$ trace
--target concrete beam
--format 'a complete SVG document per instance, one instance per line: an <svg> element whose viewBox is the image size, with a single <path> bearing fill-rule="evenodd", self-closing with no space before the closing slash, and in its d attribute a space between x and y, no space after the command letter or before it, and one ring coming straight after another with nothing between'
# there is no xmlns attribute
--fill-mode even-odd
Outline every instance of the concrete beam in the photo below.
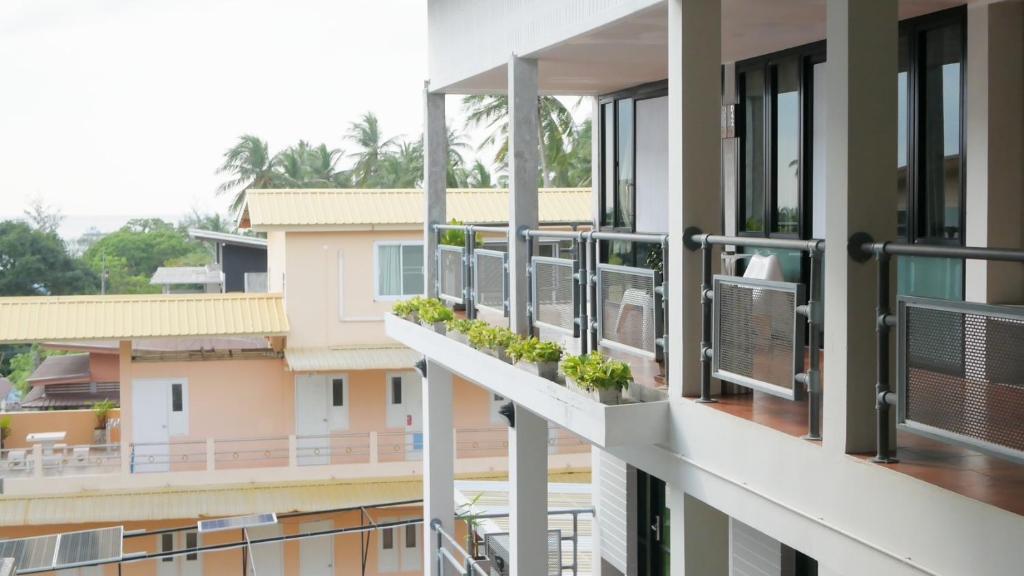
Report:
<svg viewBox="0 0 1024 576"><path fill-rule="evenodd" d="M523 229L538 227L538 183L539 155L538 64L536 60L523 58L512 55L508 65L509 145L509 235L510 329L519 334L526 335L528 330L527 295L527 269L531 255L527 249L528 244L518 232Z"/></svg>
<svg viewBox="0 0 1024 576"><path fill-rule="evenodd" d="M442 576L436 561L436 538L432 533L430 524L434 520L440 520L442 528L450 535L455 536L454 505L454 476L453 383L452 374L443 365L428 360L427 375L422 382L424 444L423 448L424 518L423 532L424 572L427 576Z"/></svg>
<svg viewBox="0 0 1024 576"><path fill-rule="evenodd" d="M847 241L852 234L864 231L878 240L893 239L896 229L897 93L897 0L827 0L828 71L826 81L827 103L826 119L827 131L825 307L827 382L824 398L824 441L826 448L849 452L873 452L875 439L875 347L876 267L873 262L856 263L847 256Z"/></svg>
<svg viewBox="0 0 1024 576"><path fill-rule="evenodd" d="M446 186L448 155L447 130L445 114L445 94L430 92L429 85L424 86L424 178L423 182L425 207L424 234L424 271L425 293L432 297L437 297L437 285L436 236L433 231L432 225L446 223Z"/></svg>
<svg viewBox="0 0 1024 576"><path fill-rule="evenodd" d="M515 415L515 427L509 429L509 456L511 576L534 576L547 573L547 451L548 429L546 420L517 405Z"/></svg>
<svg viewBox="0 0 1024 576"><path fill-rule="evenodd" d="M668 204L670 237L668 282L672 304L669 308L669 388L671 397L699 395L700 376L701 308L700 299L701 255L683 248L684 229L694 226L708 233L718 233L720 228L721 136L720 123L721 97L721 0L669 0L669 17L669 200Z"/></svg>

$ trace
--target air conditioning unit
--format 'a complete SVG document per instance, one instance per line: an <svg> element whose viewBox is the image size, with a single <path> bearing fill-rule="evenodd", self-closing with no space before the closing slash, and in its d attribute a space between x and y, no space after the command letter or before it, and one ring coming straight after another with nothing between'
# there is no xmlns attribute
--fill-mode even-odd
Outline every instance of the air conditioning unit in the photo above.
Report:
<svg viewBox="0 0 1024 576"><path fill-rule="evenodd" d="M485 535L484 544L485 553L491 564L490 572L491 576L507 576L511 573L510 566L510 535L506 533L491 533ZM562 539L560 530L548 530L548 563L547 576L562 576L562 551L561 547Z"/></svg>

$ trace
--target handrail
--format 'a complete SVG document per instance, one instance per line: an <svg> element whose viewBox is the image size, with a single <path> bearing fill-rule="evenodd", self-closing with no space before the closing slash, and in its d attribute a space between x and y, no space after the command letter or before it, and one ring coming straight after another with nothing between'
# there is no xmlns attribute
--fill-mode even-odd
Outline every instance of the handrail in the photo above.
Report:
<svg viewBox="0 0 1024 576"><path fill-rule="evenodd" d="M894 463L899 461L890 447L889 408L897 405L898 398L891 388L889 380L890 362L890 332L898 323L897 317L890 312L891 257L907 256L918 257L966 259L1024 263L1024 250L1020 249L897 243L893 242L876 242L868 233L858 232L850 237L847 248L849 256L855 261L863 263L874 257L877 266L876 283L876 374L875 397L876 419L876 454L872 461L879 463Z"/></svg>
<svg viewBox="0 0 1024 576"><path fill-rule="evenodd" d="M806 386L808 394L808 432L803 438L816 441L821 439L822 421L822 390L820 372L819 338L824 316L816 299L818 285L823 279L821 275L821 260L825 247L825 241L818 239L807 240L716 235L707 234L695 227L688 227L684 233L684 246L691 251L701 250L702 263L701 304L702 308L701 369L700 394L698 402L707 403L716 402L711 393L711 379L713 354L712 331L713 318L712 305L714 299L712 261L713 246L737 246L797 250L808 254L810 262L808 289L809 296L806 306L797 306L797 312L806 317L808 328L808 347L810 351L810 367L806 373L800 373L795 376L796 383Z"/></svg>

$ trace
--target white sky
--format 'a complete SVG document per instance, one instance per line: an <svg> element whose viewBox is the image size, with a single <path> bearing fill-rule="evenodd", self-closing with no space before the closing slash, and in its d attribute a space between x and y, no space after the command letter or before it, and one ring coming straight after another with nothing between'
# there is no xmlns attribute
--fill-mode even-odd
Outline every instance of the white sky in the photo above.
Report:
<svg viewBox="0 0 1024 576"><path fill-rule="evenodd" d="M273 152L302 139L350 149L343 140L348 124L370 109L379 116L386 135L418 135L421 130L421 91L426 72L425 0L3 0L0 4L0 152L0 217L19 216L29 197L38 194L68 216L63 235L75 236L93 223L106 230L116 226L128 216L155 215L173 218L196 207L202 211L223 211L227 200L213 195L222 178L214 174L223 153L244 132L267 139ZM451 98L449 106L451 117L458 100Z"/></svg>

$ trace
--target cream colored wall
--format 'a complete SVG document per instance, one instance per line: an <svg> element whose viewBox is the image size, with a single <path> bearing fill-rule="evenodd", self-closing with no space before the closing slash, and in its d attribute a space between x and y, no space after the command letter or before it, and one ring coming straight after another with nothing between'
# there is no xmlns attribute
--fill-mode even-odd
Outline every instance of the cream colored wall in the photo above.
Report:
<svg viewBox="0 0 1024 576"><path fill-rule="evenodd" d="M11 419L11 434L4 442L4 449L17 449L28 448L32 445L25 440L26 435L31 433L63 431L68 434L64 442L69 445L86 445L93 444L93 430L97 421L92 410L35 411L13 412L2 415ZM120 411L115 409L111 413L110 418L120 418ZM113 441L117 441L119 436L115 428Z"/></svg>
<svg viewBox="0 0 1024 576"><path fill-rule="evenodd" d="M294 403L293 380L282 359L249 359L235 360L160 362L132 362L132 379L185 378L188 382L189 427L187 436L171 438L175 440L278 436L286 436L294 432Z"/></svg>
<svg viewBox="0 0 1024 576"><path fill-rule="evenodd" d="M289 232L284 239L286 266L286 308L291 328L288 345L292 347L322 347L334 345L391 343L384 333L382 318L391 308L393 301L374 301L374 244L381 241L422 241L422 231L369 231L365 232ZM281 239L271 238L271 247Z"/></svg>
<svg viewBox="0 0 1024 576"><path fill-rule="evenodd" d="M272 293L283 293L285 289L285 253L284 249L286 234L284 231L272 231L267 233L268 243L267 263L268 285L268 291Z"/></svg>

